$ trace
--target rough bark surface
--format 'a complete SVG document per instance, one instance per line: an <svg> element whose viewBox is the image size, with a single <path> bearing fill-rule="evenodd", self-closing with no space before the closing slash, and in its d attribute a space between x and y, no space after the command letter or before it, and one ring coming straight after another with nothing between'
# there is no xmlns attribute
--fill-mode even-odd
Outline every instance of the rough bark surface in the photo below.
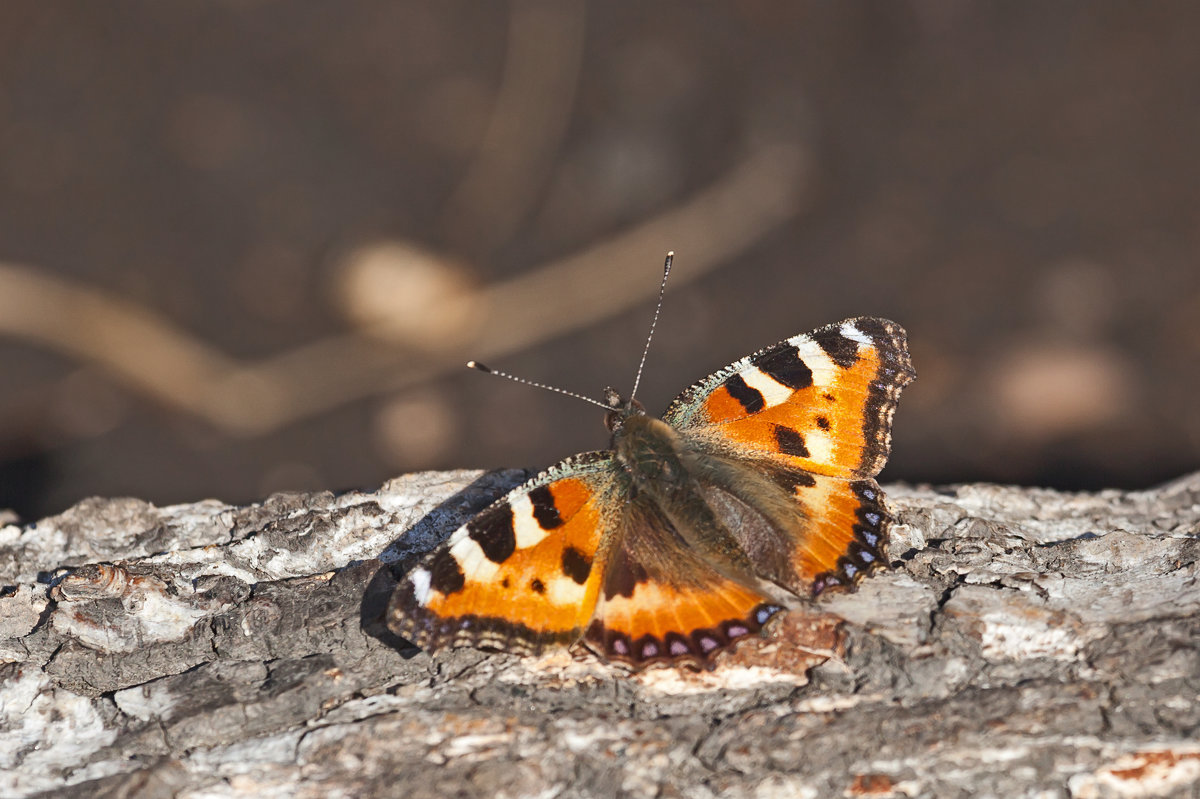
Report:
<svg viewBox="0 0 1200 799"><path fill-rule="evenodd" d="M866 580L857 593L834 596L787 615L767 636L745 643L711 672L657 668L637 675L565 652L532 659L465 649L430 658L380 628L378 617L396 573L524 475L458 472L411 474L370 493L279 495L247 508L210 501L161 509L133 499L92 500L32 525L0 517L0 794L108 797L552 796L807 797L869 796L1010 797L1196 796L1200 791L1200 473L1148 492L1081 494L974 484L935 490L891 485L893 569Z"/></svg>

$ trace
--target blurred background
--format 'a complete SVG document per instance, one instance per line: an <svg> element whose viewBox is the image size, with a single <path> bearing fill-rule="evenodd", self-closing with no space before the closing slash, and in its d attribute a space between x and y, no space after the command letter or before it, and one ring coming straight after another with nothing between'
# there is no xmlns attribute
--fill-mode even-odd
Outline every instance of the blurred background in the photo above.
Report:
<svg viewBox="0 0 1200 799"><path fill-rule="evenodd" d="M246 503L278 490L371 487L410 469L541 467L574 452L607 446L599 409L463 369L466 358L591 395L630 386L652 311L665 251L676 250L676 266L640 396L653 411L694 380L763 345L853 314L886 315L907 327L919 378L902 397L886 481L1004 481L1070 488L1145 487L1200 467L1200 46L1200 5L1188 3L728 2L353 0L333 3L232 0L204 2L9 0L0 5L0 504L31 520L92 495L131 495L166 504L210 497Z"/></svg>

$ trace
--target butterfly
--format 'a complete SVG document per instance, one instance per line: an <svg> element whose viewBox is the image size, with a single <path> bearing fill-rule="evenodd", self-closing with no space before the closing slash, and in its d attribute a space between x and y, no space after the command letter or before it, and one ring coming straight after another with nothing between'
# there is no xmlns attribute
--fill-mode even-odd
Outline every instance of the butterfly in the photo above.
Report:
<svg viewBox="0 0 1200 799"><path fill-rule="evenodd" d="M889 320L860 316L795 336L740 359L682 391L656 419L632 395L626 400L610 387L605 394L606 423L611 435L610 449L570 456L519 486L456 530L402 578L389 599L385 620L390 630L427 650L466 646L528 654L581 643L600 657L639 668L656 662L711 666L716 656L762 628L784 608L786 593L809 599L831 588L848 587L884 563L889 514L875 478L889 457L891 422L901 389L914 378L904 329Z"/></svg>

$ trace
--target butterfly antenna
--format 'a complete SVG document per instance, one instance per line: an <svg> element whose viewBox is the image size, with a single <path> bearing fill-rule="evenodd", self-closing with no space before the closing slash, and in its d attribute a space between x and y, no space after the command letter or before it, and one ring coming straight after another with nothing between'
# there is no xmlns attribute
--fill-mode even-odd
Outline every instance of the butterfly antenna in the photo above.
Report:
<svg viewBox="0 0 1200 799"><path fill-rule="evenodd" d="M486 373L509 379L521 384L543 389L575 398L594 404L611 411L614 406L583 395L553 386L515 376L502 371L493 369L479 362L472 360L467 363L467 367Z"/></svg>
<svg viewBox="0 0 1200 799"><path fill-rule="evenodd" d="M646 342L630 396L630 402L634 399L639 386L647 356L659 317L665 292L665 286L671 270L674 255L674 251L669 251L666 256L658 300Z"/></svg>

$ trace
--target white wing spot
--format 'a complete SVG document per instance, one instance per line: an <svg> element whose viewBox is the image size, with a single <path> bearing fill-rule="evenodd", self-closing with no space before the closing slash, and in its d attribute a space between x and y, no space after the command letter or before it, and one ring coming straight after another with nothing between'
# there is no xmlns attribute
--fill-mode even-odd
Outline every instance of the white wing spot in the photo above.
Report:
<svg viewBox="0 0 1200 799"><path fill-rule="evenodd" d="M780 383L757 367L750 366L738 374L747 385L761 393L767 408L782 404L788 400L792 393L792 389Z"/></svg>
<svg viewBox="0 0 1200 799"><path fill-rule="evenodd" d="M515 545L517 549L523 549L531 547L541 542L548 534L535 519L532 501L527 494L511 499L509 503L513 514L513 523L515 538Z"/></svg>
<svg viewBox="0 0 1200 799"><path fill-rule="evenodd" d="M414 597L418 605L423 606L427 604L431 590L431 573L425 569L415 569L408 575L408 580L412 584Z"/></svg>
<svg viewBox="0 0 1200 799"><path fill-rule="evenodd" d="M479 544L468 535L451 546L449 552L454 557L463 573L468 580L478 582L489 582L497 575L500 566L488 559Z"/></svg>
<svg viewBox="0 0 1200 799"><path fill-rule="evenodd" d="M814 386L824 388L834 385L840 376L840 371L836 364L814 340L806 334L801 334L788 340L789 343L796 347L802 360L810 369L812 373Z"/></svg>
<svg viewBox="0 0 1200 799"><path fill-rule="evenodd" d="M570 578L565 576L550 580L546 587L546 597L552 604L561 606L576 605L582 602L586 590L584 585L580 585Z"/></svg>
<svg viewBox="0 0 1200 799"><path fill-rule="evenodd" d="M851 323L847 322L841 326L840 331L844 337L855 342L860 345L869 347L873 346L873 342L870 338Z"/></svg>
<svg viewBox="0 0 1200 799"><path fill-rule="evenodd" d="M804 428L805 444L809 452L809 459L817 463L833 463L833 440L831 435L827 432L818 428Z"/></svg>

